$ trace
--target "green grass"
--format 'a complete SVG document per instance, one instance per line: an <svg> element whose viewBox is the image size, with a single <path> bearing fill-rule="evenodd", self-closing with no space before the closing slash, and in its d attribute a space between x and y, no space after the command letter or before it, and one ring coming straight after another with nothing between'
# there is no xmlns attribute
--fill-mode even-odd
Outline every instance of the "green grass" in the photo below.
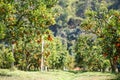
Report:
<svg viewBox="0 0 120 80"><path fill-rule="evenodd" d="M80 72L76 73L71 71L70 72L64 71L58 71L60 70L46 72L34 71L36 72L32 71L31 72L29 71L30 72L21 71L15 70L17 71L12 71L5 69L0 69L0 80L111 80L111 79L113 80L115 78L115 74L108 73L94 72Z"/></svg>

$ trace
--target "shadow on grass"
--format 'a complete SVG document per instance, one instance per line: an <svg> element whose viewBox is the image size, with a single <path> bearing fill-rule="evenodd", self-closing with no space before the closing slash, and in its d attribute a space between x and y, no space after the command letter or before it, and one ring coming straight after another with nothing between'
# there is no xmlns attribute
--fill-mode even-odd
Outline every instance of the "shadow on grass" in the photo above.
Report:
<svg viewBox="0 0 120 80"><path fill-rule="evenodd" d="M0 72L0 76L12 77L11 76L13 75L7 74L1 74Z"/></svg>
<svg viewBox="0 0 120 80"><path fill-rule="evenodd" d="M4 76L11 77L12 75L7 73L6 71L1 71L0 74L0 76Z"/></svg>
<svg viewBox="0 0 120 80"><path fill-rule="evenodd" d="M116 79L112 79L115 80L120 80L120 73L119 73L117 74L116 75Z"/></svg>
<svg viewBox="0 0 120 80"><path fill-rule="evenodd" d="M79 73L84 73L88 71L71 71L73 70L69 71L68 72L76 74Z"/></svg>
<svg viewBox="0 0 120 80"><path fill-rule="evenodd" d="M97 76L101 76L101 77L104 76L108 77L112 75L109 75L112 74L116 76L112 77L110 78L112 79L106 79L109 80L120 80L120 72L119 74L117 73L104 72L100 72L104 74L103 75L99 74L98 73ZM67 71L74 74L78 74L81 73L79 74L85 73L88 71ZM96 76L96 75L97 74L93 74L91 75L89 73L89 76ZM86 73L85 76L87 76ZM110 74L106 74L109 73L110 73ZM94 72L93 71L93 73L94 73ZM104 75L105 74L107 75Z"/></svg>

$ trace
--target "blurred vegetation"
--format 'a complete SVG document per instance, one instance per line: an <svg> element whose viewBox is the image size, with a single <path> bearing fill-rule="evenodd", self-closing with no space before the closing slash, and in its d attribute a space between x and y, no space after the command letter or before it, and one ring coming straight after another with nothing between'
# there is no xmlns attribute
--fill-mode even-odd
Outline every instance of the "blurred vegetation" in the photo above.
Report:
<svg viewBox="0 0 120 80"><path fill-rule="evenodd" d="M74 70L74 68L78 67L78 72L79 70L86 71L104 71L102 72L109 71L116 72L117 68L117 63L120 63L120 16L119 5L120 1L118 0L62 0L37 0L35 1L31 0L27 1L23 0L5 0L7 1L1 0L0 5L1 12L0 13L0 68L12 68L23 70L40 70L42 61L44 64L44 70L46 69L50 70L51 69ZM42 56L43 58L45 60L42 60Z"/></svg>

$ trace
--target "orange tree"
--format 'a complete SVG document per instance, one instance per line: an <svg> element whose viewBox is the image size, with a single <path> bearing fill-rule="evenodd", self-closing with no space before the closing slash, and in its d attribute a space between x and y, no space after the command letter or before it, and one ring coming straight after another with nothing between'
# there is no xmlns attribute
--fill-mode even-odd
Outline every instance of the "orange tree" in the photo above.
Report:
<svg viewBox="0 0 120 80"><path fill-rule="evenodd" d="M34 37L39 35L40 36L42 36L47 28L51 25L55 23L54 16L55 18L52 7L56 4L57 0L31 0L27 1L23 0L1 0L0 3L0 10L1 8L0 17L0 25L1 23L0 30L0 35L2 35L2 37L0 37L0 39L5 41L10 45L12 46L12 51L14 56L15 49L15 45L18 46L16 45L20 43L16 43L20 41L18 40L22 40L24 43L23 48L23 52L24 54L27 43L31 41L33 38ZM12 63L12 66L14 66L14 63ZM39 38L41 37L37 37Z"/></svg>
<svg viewBox="0 0 120 80"><path fill-rule="evenodd" d="M95 34L81 34L77 41L76 45L75 46L75 62L76 62L75 66L83 67L85 70L90 71L103 71L103 73L105 69L109 67L109 63L107 59L101 54L102 50L102 48L99 44L98 46L99 42L96 38Z"/></svg>
<svg viewBox="0 0 120 80"><path fill-rule="evenodd" d="M54 41L52 42L48 42L49 45L46 51L48 51L46 57L46 66L47 64L49 68L54 69L64 69L64 67L68 68L66 64L70 62L67 62L67 58L69 55L67 50L67 46L64 45L66 44L63 44L60 40L60 38L54 38ZM49 51L49 55L48 57L48 53Z"/></svg>
<svg viewBox="0 0 120 80"><path fill-rule="evenodd" d="M90 10L90 9L86 11L86 17L87 15L86 20L85 18L81 26L83 26L85 30L86 30L91 33L96 34L99 41L100 41L99 45L101 45L103 49L102 52L102 53L105 57L109 59L111 66L112 72L115 72L116 66L117 61L119 57L120 45L119 46L120 42L120 26L119 28L120 24L120 12L116 10L108 10L106 6L104 6L105 2L103 0L100 5L97 9L96 11Z"/></svg>

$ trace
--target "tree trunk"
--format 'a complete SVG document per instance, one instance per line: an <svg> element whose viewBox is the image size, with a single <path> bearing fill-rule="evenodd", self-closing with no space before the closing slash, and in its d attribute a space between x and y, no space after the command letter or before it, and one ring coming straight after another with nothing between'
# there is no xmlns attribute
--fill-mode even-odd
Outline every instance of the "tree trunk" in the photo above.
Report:
<svg viewBox="0 0 120 80"><path fill-rule="evenodd" d="M111 69L114 74L116 71L116 61L115 63L114 59L110 58L112 59L110 59Z"/></svg>
<svg viewBox="0 0 120 80"><path fill-rule="evenodd" d="M44 59L43 55L44 49L44 39L42 35L42 43L41 56L41 71L45 70L44 69Z"/></svg>
<svg viewBox="0 0 120 80"><path fill-rule="evenodd" d="M14 59L14 50L15 44L12 44L12 55ZM12 62L11 65L11 69L15 68L14 67L14 62Z"/></svg>

